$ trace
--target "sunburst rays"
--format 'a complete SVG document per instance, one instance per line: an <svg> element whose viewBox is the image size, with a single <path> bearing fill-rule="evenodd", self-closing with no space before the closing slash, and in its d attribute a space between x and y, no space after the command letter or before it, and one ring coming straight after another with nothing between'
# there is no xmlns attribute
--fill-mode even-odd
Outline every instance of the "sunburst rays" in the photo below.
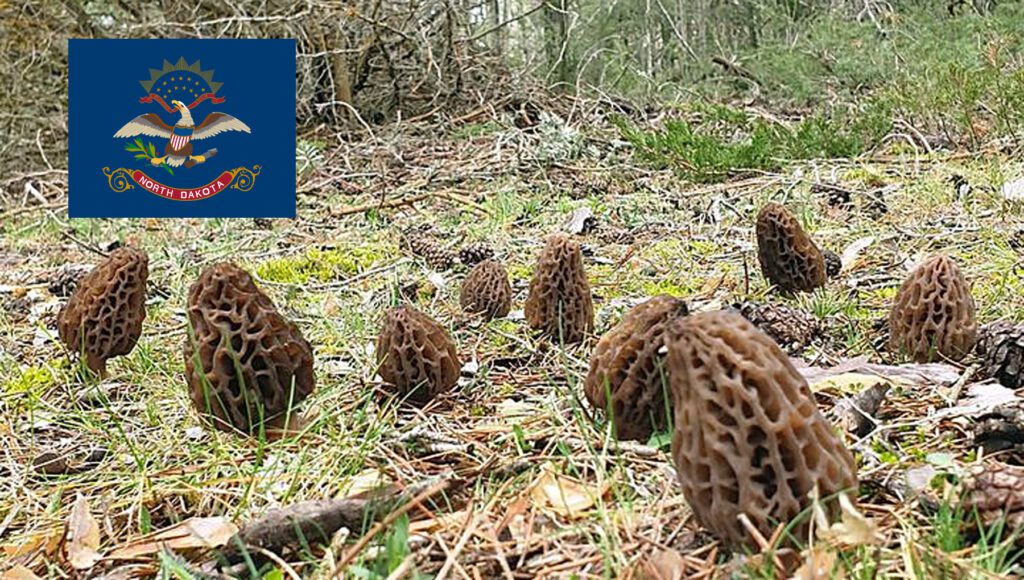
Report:
<svg viewBox="0 0 1024 580"><path fill-rule="evenodd" d="M170 61L164 59L162 69L149 69L150 78L139 82L147 93L151 92L154 85L165 76L174 72L183 71L191 72L204 80L209 87L211 93L216 94L217 90L222 86L222 83L213 81L214 70L202 71L200 65L199 59L192 64L188 64L184 57L179 57L178 61L172 65Z"/></svg>

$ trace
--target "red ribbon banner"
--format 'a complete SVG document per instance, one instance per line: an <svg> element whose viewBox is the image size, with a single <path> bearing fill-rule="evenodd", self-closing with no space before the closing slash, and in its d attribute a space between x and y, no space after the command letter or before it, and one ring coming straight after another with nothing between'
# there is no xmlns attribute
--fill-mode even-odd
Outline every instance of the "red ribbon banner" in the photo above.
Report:
<svg viewBox="0 0 1024 580"><path fill-rule="evenodd" d="M163 106L166 111L170 113L175 113L176 109L168 105L161 96L151 93L144 97L140 98L140 103L146 104L154 101ZM223 103L226 99L226 97L217 97L212 93L204 93L195 99L191 104L187 105L190 110L205 100L210 100L212 103L217 104Z"/></svg>
<svg viewBox="0 0 1024 580"><path fill-rule="evenodd" d="M164 185L154 180L140 170L135 170L132 174L133 180L146 190L152 193L168 199L179 201L195 201L209 198L219 193L229 186L234 179L234 175L229 171L225 171L216 179L208 184L192 188L177 188Z"/></svg>

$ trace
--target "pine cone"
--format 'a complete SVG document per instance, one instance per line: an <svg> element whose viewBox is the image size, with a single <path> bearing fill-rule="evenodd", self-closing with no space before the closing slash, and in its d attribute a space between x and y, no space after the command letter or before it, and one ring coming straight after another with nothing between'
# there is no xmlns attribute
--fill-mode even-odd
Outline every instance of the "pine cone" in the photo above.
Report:
<svg viewBox="0 0 1024 580"><path fill-rule="evenodd" d="M872 219L878 219L888 213L888 207L881 190L877 190L866 194L865 199L863 204L863 208Z"/></svg>
<svg viewBox="0 0 1024 580"><path fill-rule="evenodd" d="M1014 532L1024 526L1024 468L993 462L972 467L964 479L964 492L962 509L969 514L977 510L978 518L984 526L989 526L1001 519L1005 518L1007 532ZM968 524L974 523L974 518L968 518Z"/></svg>
<svg viewBox="0 0 1024 580"><path fill-rule="evenodd" d="M994 377L1006 388L1017 389L1024 385L1024 326L1005 321L999 321L985 326L981 331L977 345L977 350L982 359L982 366L981 371L985 377Z"/></svg>
<svg viewBox="0 0 1024 580"><path fill-rule="evenodd" d="M822 330L818 320L804 311L786 306L769 304L763 305L750 302L735 305L742 316L748 320L764 332L790 354L799 352L811 344L814 338L820 334Z"/></svg>
<svg viewBox="0 0 1024 580"><path fill-rule="evenodd" d="M1018 250L1024 250L1024 228L1018 228L1009 236L1008 240L1008 244L1011 249Z"/></svg>
<svg viewBox="0 0 1024 580"><path fill-rule="evenodd" d="M823 257L825 262L826 270L826 274L828 278L834 278L838 276L842 268L842 264L840 256L829 250L822 250Z"/></svg>
<svg viewBox="0 0 1024 580"><path fill-rule="evenodd" d="M995 406L988 412L976 418L974 428L974 439L973 448L981 447L987 456L1000 453L1000 459L1009 463L1020 465L1024 448L1024 406L1018 398L1006 403Z"/></svg>
<svg viewBox="0 0 1024 580"><path fill-rule="evenodd" d="M458 255L459 260L464 264L468 266L472 266L494 257L495 252L488 244L481 242L465 245L459 250Z"/></svg>
<svg viewBox="0 0 1024 580"><path fill-rule="evenodd" d="M77 287L79 280L92 268L86 265L70 264L65 264L56 271L49 280L48 289L54 296L62 298L69 297Z"/></svg>
<svg viewBox="0 0 1024 580"><path fill-rule="evenodd" d="M432 267L441 270L449 269L454 265L456 258L455 254L440 244L428 234L423 233L422 228L417 228L403 233L403 239L406 245L413 254L422 258Z"/></svg>

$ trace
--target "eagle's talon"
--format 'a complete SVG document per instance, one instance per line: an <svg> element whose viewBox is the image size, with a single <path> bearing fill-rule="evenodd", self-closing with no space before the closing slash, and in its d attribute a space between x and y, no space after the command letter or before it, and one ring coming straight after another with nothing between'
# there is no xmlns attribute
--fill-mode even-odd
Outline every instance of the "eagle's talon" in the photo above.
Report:
<svg viewBox="0 0 1024 580"><path fill-rule="evenodd" d="M154 157L150 158L150 161L153 166L158 166L164 163L166 158L166 156L162 156L164 157Z"/></svg>
<svg viewBox="0 0 1024 580"><path fill-rule="evenodd" d="M194 161L196 163L202 163L206 161L206 157L203 155L192 155L194 156L190 156L190 160Z"/></svg>

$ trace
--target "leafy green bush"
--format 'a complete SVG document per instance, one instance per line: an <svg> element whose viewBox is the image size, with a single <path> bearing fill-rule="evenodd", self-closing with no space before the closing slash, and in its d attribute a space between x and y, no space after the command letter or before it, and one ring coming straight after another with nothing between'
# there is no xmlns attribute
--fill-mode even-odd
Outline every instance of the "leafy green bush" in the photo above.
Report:
<svg viewBox="0 0 1024 580"><path fill-rule="evenodd" d="M784 41L775 40L756 47L737 48L733 59L761 82L757 86L746 82L738 83L730 76L710 76L694 89L705 98L757 97L773 106L815 111L864 103L885 104L893 118L902 119L930 138L939 137L949 145L976 148L994 138L1010 137L1018 141L1024 130L1024 37L1019 32L1019 24L1024 17L1024 4L1000 4L994 13L980 14L972 12L953 17L933 6L905 7L893 13L877 27L870 20L856 21L843 14L824 13L804 22L800 34Z"/></svg>
<svg viewBox="0 0 1024 580"><path fill-rule="evenodd" d="M612 120L626 140L632 144L640 158L657 167L674 169L690 180L701 182L719 181L733 174L749 170L776 170L789 161L819 158L848 158L858 156L878 143L891 129L888 110L879 104L847 121L842 121L838 116L814 115L801 120L791 127L762 117L752 117L741 111L720 106L699 106L699 120L678 119L667 121L663 128L645 132L621 117Z"/></svg>

